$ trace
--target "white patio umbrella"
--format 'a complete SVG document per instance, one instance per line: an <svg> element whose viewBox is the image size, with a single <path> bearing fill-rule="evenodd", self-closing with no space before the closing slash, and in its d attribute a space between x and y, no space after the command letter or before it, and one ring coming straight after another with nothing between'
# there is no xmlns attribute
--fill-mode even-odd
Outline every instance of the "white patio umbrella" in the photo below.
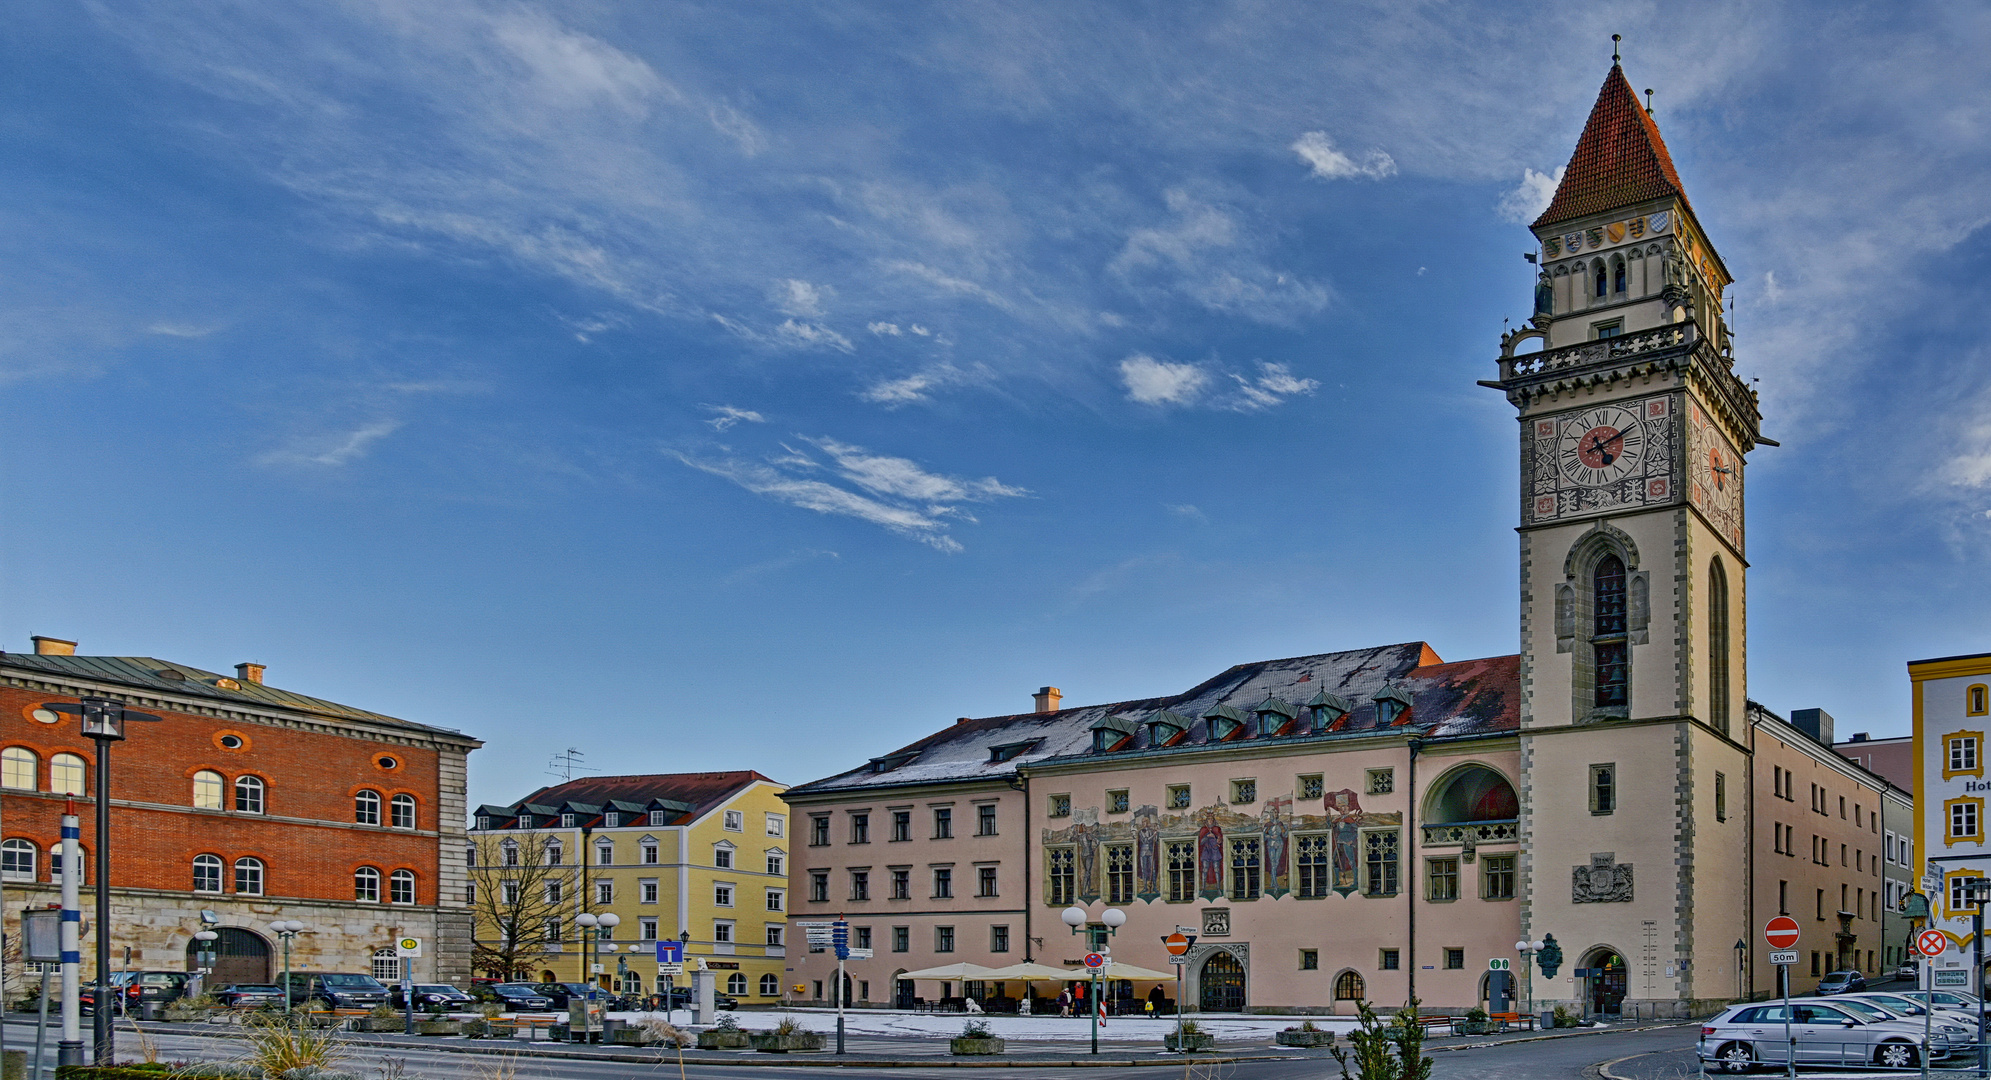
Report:
<svg viewBox="0 0 1991 1080"><path fill-rule="evenodd" d="M901 973L894 977L903 980L927 980L946 981L985 980L989 978L992 969L966 962L958 962L953 964Z"/></svg>
<svg viewBox="0 0 1991 1080"><path fill-rule="evenodd" d="M1175 981L1177 976L1173 971L1166 972L1115 961L1108 964L1101 970L1101 978L1150 981Z"/></svg>

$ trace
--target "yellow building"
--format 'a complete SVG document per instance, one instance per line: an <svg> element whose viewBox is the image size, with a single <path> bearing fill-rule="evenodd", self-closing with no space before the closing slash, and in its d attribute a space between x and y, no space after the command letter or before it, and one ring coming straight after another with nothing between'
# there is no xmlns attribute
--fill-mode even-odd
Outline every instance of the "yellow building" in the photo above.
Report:
<svg viewBox="0 0 1991 1080"><path fill-rule="evenodd" d="M788 901L788 816L781 785L754 771L728 772L592 777L541 789L510 806L480 806L470 836L478 967L485 974L550 982L592 981L623 993L649 994L661 986L656 957L657 940L681 939L689 968L701 964L717 973L717 987L748 1005L781 998ZM592 963L587 955L591 937L596 951Z"/></svg>

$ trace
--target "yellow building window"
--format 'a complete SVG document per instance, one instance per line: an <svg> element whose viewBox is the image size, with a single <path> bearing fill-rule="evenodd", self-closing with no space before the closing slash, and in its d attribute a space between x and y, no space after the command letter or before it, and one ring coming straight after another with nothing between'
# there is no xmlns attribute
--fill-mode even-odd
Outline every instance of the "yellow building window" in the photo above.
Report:
<svg viewBox="0 0 1991 1080"><path fill-rule="evenodd" d="M1967 868L1947 871L1943 874L1945 887L1942 891L1944 918L1966 918L1974 914L1974 906L1967 902L1968 883L1985 874L1980 870ZM1960 945L1964 943L1953 935L1951 939Z"/></svg>
<svg viewBox="0 0 1991 1080"><path fill-rule="evenodd" d="M1991 691L1985 684L1975 684L1966 689L1966 710L1968 715L1977 716L1987 715L1991 710L1986 706L1991 705Z"/></svg>
<svg viewBox="0 0 1991 1080"><path fill-rule="evenodd" d="M1982 779L1984 775L1982 756L1983 733L1979 731L1957 731L1944 736L1945 754L1943 764L1943 776L1945 780L1966 775Z"/></svg>
<svg viewBox="0 0 1991 1080"><path fill-rule="evenodd" d="M1959 798L1945 801L1943 805L1946 822L1945 845L1961 842L1979 842L1982 838L1984 798Z"/></svg>

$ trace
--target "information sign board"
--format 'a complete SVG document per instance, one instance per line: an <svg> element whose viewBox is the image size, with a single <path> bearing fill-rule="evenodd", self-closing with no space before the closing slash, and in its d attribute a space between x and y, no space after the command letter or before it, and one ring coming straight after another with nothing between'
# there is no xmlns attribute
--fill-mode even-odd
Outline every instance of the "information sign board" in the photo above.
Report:
<svg viewBox="0 0 1991 1080"><path fill-rule="evenodd" d="M1799 963L1799 953L1793 949L1785 951L1773 951L1769 953L1768 960L1772 965L1781 966L1790 966Z"/></svg>
<svg viewBox="0 0 1991 1080"><path fill-rule="evenodd" d="M1937 970L1933 972L1935 988L1959 988L1968 986L1968 971L1960 970Z"/></svg>

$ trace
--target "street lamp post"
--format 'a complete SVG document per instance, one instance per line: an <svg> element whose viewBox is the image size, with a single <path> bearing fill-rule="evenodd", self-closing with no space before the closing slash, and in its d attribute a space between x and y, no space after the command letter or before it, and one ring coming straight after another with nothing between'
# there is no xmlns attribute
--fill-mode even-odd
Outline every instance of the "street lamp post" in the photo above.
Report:
<svg viewBox="0 0 1991 1080"><path fill-rule="evenodd" d="M620 922L619 916L609 911L599 915L584 912L576 917L576 921L583 929L586 958L584 962L584 981L592 988L595 984L595 968L597 964L597 954L602 950L600 932L611 932Z"/></svg>
<svg viewBox="0 0 1991 1080"><path fill-rule="evenodd" d="M1524 972L1524 994L1523 999L1529 1007L1523 1010L1524 1014L1533 1013L1532 990L1532 970L1530 965L1531 955L1545 948L1544 941L1524 939L1516 942L1515 947L1520 956Z"/></svg>
<svg viewBox="0 0 1991 1080"><path fill-rule="evenodd" d="M1091 969L1091 1054L1098 1055L1098 1032L1104 1021L1103 1002L1098 991L1102 967ZM1065 909L1061 914L1061 918L1071 929L1071 933L1078 934L1090 919L1086 909L1075 905ZM1126 922L1127 917L1124 911L1116 908L1106 908L1099 919L1105 927L1109 937L1117 935L1117 929ZM1099 950L1107 955L1110 963L1110 945Z"/></svg>
<svg viewBox="0 0 1991 1080"><path fill-rule="evenodd" d="M200 979L199 992L188 996L196 997L205 992L205 979L214 969L216 958L214 942L218 939L218 932L204 929L192 935L196 943L196 966Z"/></svg>
<svg viewBox="0 0 1991 1080"><path fill-rule="evenodd" d="M282 944L283 952L284 987L286 1011L287 1016L294 1011L293 988L291 977L291 953L292 941L298 934L307 931L305 923L294 920L279 920L271 923L270 928L279 938Z"/></svg>

